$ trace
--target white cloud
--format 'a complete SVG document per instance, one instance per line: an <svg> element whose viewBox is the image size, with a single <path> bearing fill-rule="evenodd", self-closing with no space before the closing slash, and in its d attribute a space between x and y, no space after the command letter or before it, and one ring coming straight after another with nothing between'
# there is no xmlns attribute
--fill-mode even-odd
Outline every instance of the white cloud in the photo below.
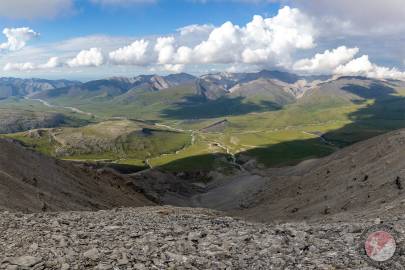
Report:
<svg viewBox="0 0 405 270"><path fill-rule="evenodd" d="M30 62L25 62L27 63L8 63L4 66L3 70L6 71L14 71L12 70L19 71L27 71L36 69L35 65L34 64Z"/></svg>
<svg viewBox="0 0 405 270"><path fill-rule="evenodd" d="M186 64L190 62L193 56L193 50L190 48L186 46L182 46L178 48L176 53L175 56L175 62L178 63L182 64Z"/></svg>
<svg viewBox="0 0 405 270"><path fill-rule="evenodd" d="M2 33L6 36L7 40L6 42L0 44L0 50L5 50L16 51L21 49L26 46L26 43L40 34L37 33L28 27L24 27L20 28L5 28Z"/></svg>
<svg viewBox="0 0 405 270"><path fill-rule="evenodd" d="M88 67L93 66L97 67L102 65L105 63L105 59L101 49L97 48L92 48L88 50L83 50L77 54L77 56L67 62L68 66L73 67Z"/></svg>
<svg viewBox="0 0 405 270"><path fill-rule="evenodd" d="M197 25L199 24L192 24L194 25L190 25L177 29L177 30L182 36L191 35L196 36L194 35L204 34L208 34L215 28L213 25L209 24Z"/></svg>
<svg viewBox="0 0 405 270"><path fill-rule="evenodd" d="M129 44L136 40L136 39L128 37L122 37L103 35L91 35L89 36L76 37L71 39L61 41L51 45L53 49L60 51L69 52L75 52L86 49L86 50L92 48L96 43L98 48L100 48L104 51L111 51L123 46L124 45Z"/></svg>
<svg viewBox="0 0 405 270"><path fill-rule="evenodd" d="M0 17L6 17L16 19L20 18L24 19L43 18L52 18L57 16L63 13L67 13L71 12L73 5L73 0L10 0L0 0Z"/></svg>
<svg viewBox="0 0 405 270"><path fill-rule="evenodd" d="M346 64L344 65L337 66L334 72L335 74L346 75L365 75L369 72L373 70L374 66L373 65L369 60L369 57L366 55L364 55L360 57L352 60Z"/></svg>
<svg viewBox="0 0 405 270"><path fill-rule="evenodd" d="M193 47L200 43L204 40L207 40L210 34L215 28L215 26L211 24L201 24L203 25L195 24L191 24L193 25L188 25L177 29L176 38L178 44L182 44L179 46L184 46Z"/></svg>
<svg viewBox="0 0 405 270"><path fill-rule="evenodd" d="M309 18L296 9L285 7L279 10L276 16L269 18L264 18L260 16L254 16L252 21L243 27L227 22L217 27L210 25L193 25L180 28L176 34L152 39L133 40L120 38L112 38L105 36L99 36L78 38L57 44L52 47L43 49L43 55L47 54L47 59L52 56L57 56L62 59L71 59L66 62L66 66L73 67L100 66L109 62L114 65L155 66L159 69L178 71L182 70L188 65L210 65L214 64L237 65L243 64L252 65L259 65L263 67L274 66L281 66L286 67L291 61L291 56L295 51L314 47L314 37L316 33ZM35 55L27 59L21 58L32 63L40 62ZM18 57L14 54L12 62L18 63ZM103 51L109 52L107 60L103 54ZM92 48L92 44L98 44L98 48ZM118 45L129 41L126 46ZM54 55L49 55L49 51L53 51ZM58 67L62 64L53 63Z"/></svg>
<svg viewBox="0 0 405 270"><path fill-rule="evenodd" d="M401 80L405 79L405 72L402 72L395 68L390 68L384 67L371 63L368 55L364 55L360 57L355 59L344 65L337 67L334 73L340 75L364 76L366 77L382 79L401 79Z"/></svg>
<svg viewBox="0 0 405 270"><path fill-rule="evenodd" d="M243 46L241 38L242 35L241 30L238 25L234 25L230 22L227 22L219 27L214 29L209 36L207 40L202 42L194 48L193 53L195 57L194 61L200 63L229 63L236 62L240 61L241 50Z"/></svg>
<svg viewBox="0 0 405 270"><path fill-rule="evenodd" d="M130 45L116 50L109 53L109 57L111 61L115 64L124 65L146 65L147 57L146 53L150 42L143 40L137 40Z"/></svg>
<svg viewBox="0 0 405 270"><path fill-rule="evenodd" d="M158 63L161 64L169 64L173 57L174 56L175 48L174 49L175 38L171 36L172 37L159 37L156 42L156 44L154 48L157 53L158 51Z"/></svg>
<svg viewBox="0 0 405 270"><path fill-rule="evenodd" d="M355 41L354 36L336 35L335 29L325 29L332 24L320 24L326 22L339 25L343 22L343 28L351 34L359 30L369 15L364 14L364 18L351 18L360 11L348 10L345 15L344 6L358 9L358 4L348 0L336 1L313 0L320 5L309 11L311 1L285 0L306 10L311 17L298 8L282 7L275 16L267 18L256 15L247 25L236 25L230 21L218 26L207 24L191 25L180 28L171 35L159 37L147 36L137 40L133 37L107 36L101 35L80 37L55 43L27 46L28 41L39 35L29 28L6 28L3 32L8 40L0 44L0 49L9 51L7 56L0 58L0 64L5 71L30 71L60 68L60 72L86 72L110 76L115 73L133 74L134 70L179 72L184 70L199 73L213 69L222 70L245 71L279 67L308 74L357 75L378 78L396 78L405 79L404 73L397 69L380 66L370 61L368 55L378 56L377 60L385 60L394 58L403 59L400 47L394 52L392 43L387 41L371 50L369 45L372 38L368 31L360 31L367 38L362 43ZM104 5L123 4L145 2L140 1L91 0ZM295 61L296 55L301 55L304 50L314 54L315 56ZM324 50L328 48L336 48L336 42L350 44L350 47L342 46L335 49ZM380 8L379 4L367 2L372 10ZM315 54L316 41L321 43L319 53ZM357 47L362 48L363 56L355 58L359 51ZM401 35L396 35L396 42L402 44ZM374 32L379 27L369 20ZM384 14L382 22L388 22L389 18ZM85 68L73 69L79 67L98 67L98 69ZM387 12L388 7L381 7L382 12ZM401 21L391 26L401 27ZM321 12L320 6L325 6L325 13ZM134 67L122 67L122 65L133 65ZM391 5L391 0L387 0L387 5ZM355 27L352 30L346 27Z"/></svg>
<svg viewBox="0 0 405 270"><path fill-rule="evenodd" d="M182 72L184 69L185 68L184 65L178 64L167 64L163 66L164 70L169 72L176 73Z"/></svg>
<svg viewBox="0 0 405 270"><path fill-rule="evenodd" d="M345 46L341 46L333 50L326 50L325 52L316 54L313 58L309 59L302 59L296 62L293 66L293 70L313 74L330 74L339 66L347 63L353 59L355 55L359 52L359 48L348 48Z"/></svg>
<svg viewBox="0 0 405 270"><path fill-rule="evenodd" d="M282 66L287 66L290 61L291 54L297 50L302 49L309 49L314 47L314 37L316 33L313 27L310 19L303 14L297 9L292 9L288 7L281 8L277 15L271 18L264 18L260 16L254 16L253 20L245 26L241 27L230 22L226 22L220 26L213 29L207 39L192 47L177 45L173 37L159 38L154 49L159 53L158 62L162 64L230 64L241 63L267 66L271 65ZM195 31L196 27L191 27L182 33L189 33Z"/></svg>
<svg viewBox="0 0 405 270"><path fill-rule="evenodd" d="M380 66L371 62L368 55L364 55L360 57L356 58L355 57L359 50L358 48L348 48L344 45L333 50L326 50L325 52L316 54L312 59L303 59L296 62L293 66L293 71L300 71L309 74L319 74L345 76L361 76L380 79L396 79L405 80L405 73L395 68L391 68Z"/></svg>
<svg viewBox="0 0 405 270"><path fill-rule="evenodd" d="M57 57L52 57L44 64L42 64L38 66L40 69L49 69L56 68L62 66L62 64L61 60Z"/></svg>
<svg viewBox="0 0 405 270"><path fill-rule="evenodd" d="M27 71L43 69L54 69L52 68L60 67L62 64L58 57L51 57L46 63L37 65L31 62L19 63L8 63L4 66L3 70L6 71Z"/></svg>

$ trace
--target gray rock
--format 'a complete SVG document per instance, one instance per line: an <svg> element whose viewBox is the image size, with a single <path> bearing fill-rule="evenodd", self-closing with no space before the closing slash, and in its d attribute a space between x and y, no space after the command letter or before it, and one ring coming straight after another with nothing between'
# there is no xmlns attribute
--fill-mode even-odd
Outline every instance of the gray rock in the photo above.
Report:
<svg viewBox="0 0 405 270"><path fill-rule="evenodd" d="M301 223L267 224L251 223L228 217L223 217L221 213L209 210L199 209L164 207L145 207L93 212L71 212L47 213L31 215L0 212L0 269L84 269L182 269L345 269L373 269L357 251L358 239L364 229L374 224L373 220L365 221L359 220L355 223ZM405 230L405 216L397 222L397 229ZM405 256L401 254L397 263L405 262ZM48 221L53 219L61 221L58 226ZM59 245L63 238L68 245ZM121 227L112 229L111 225ZM30 254L25 256L19 257L20 254ZM37 250L32 248L37 245Z"/></svg>
<svg viewBox="0 0 405 270"><path fill-rule="evenodd" d="M42 261L42 259L38 257L28 256L22 256L14 258L13 258L8 261L12 264L19 266L26 267L30 267L34 266Z"/></svg>
<svg viewBox="0 0 405 270"><path fill-rule="evenodd" d="M95 261L96 259L97 261L100 257L100 254L97 248L93 248L89 250L88 250L85 252L83 254L84 257Z"/></svg>

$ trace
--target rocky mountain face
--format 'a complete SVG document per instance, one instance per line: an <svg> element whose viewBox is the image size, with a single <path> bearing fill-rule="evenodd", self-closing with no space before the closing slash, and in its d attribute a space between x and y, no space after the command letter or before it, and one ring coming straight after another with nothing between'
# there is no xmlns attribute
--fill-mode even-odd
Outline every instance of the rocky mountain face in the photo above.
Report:
<svg viewBox="0 0 405 270"><path fill-rule="evenodd" d="M196 79L194 76L184 73L180 73L178 74L172 74L167 76L151 75L141 75L134 77L130 78L122 77L114 77L109 80L120 82L126 82L127 84L126 88L131 89L136 89L141 88L147 90L157 91L169 88L175 86L183 84L192 83Z"/></svg>
<svg viewBox="0 0 405 270"><path fill-rule="evenodd" d="M175 86L183 84L193 83L197 79L196 77L186 73L177 73L179 74L174 74L168 75L163 77L172 87Z"/></svg>
<svg viewBox="0 0 405 270"><path fill-rule="evenodd" d="M267 82L267 86L266 87L268 92L277 91L281 88L287 93L296 97L300 97L305 91L307 89L322 81L328 80L330 76L301 76L286 72L264 70L256 73L229 73L225 72L221 73L204 75L197 80L197 89L199 94L210 100L214 100L227 95L235 91L235 89L246 88L251 84ZM251 88L251 92L255 92Z"/></svg>
<svg viewBox="0 0 405 270"><path fill-rule="evenodd" d="M272 81L268 79L259 78L259 79L241 84L238 84L231 88L226 96L233 97L242 97L248 99L254 99L257 101L261 100L263 101L270 100L279 105L284 105L295 102L296 99L294 95L284 90L284 88L278 85Z"/></svg>
<svg viewBox="0 0 405 270"><path fill-rule="evenodd" d="M6 78L0 78L0 99L2 99L14 96L20 97L34 94L38 92L59 88L78 85L82 83L77 81L61 80L55 80L33 79Z"/></svg>
<svg viewBox="0 0 405 270"><path fill-rule="evenodd" d="M0 209L27 212L73 210L87 210L106 209L121 206L140 206L153 204L141 194L134 190L131 185L127 185L126 179L112 172L104 171L92 171L85 168L81 168L70 163L53 159L29 150L16 142L2 139L0 143Z"/></svg>

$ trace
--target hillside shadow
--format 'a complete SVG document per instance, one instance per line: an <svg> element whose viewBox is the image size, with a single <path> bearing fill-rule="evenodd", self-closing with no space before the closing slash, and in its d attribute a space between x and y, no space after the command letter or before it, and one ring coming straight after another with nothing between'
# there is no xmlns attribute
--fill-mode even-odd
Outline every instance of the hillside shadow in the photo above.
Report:
<svg viewBox="0 0 405 270"><path fill-rule="evenodd" d="M352 122L340 128L325 133L313 132L320 137L316 138L289 141L271 145L266 145L241 152L236 155L238 162L242 163L250 157L256 158L258 162L268 167L277 167L290 165L294 165L304 160L312 158L317 158L329 155L338 149L369 138L391 131L405 127L405 97L398 96L396 90L387 83L383 84L376 81L371 81L371 85L365 86L349 83L340 89L349 93L357 95L360 99L355 99L351 101L355 104L365 106L349 114L348 118ZM187 158L176 161L177 168L179 163L188 164ZM369 103L370 99L374 102ZM198 158L193 157L194 160Z"/></svg>
<svg viewBox="0 0 405 270"><path fill-rule="evenodd" d="M234 116L246 114L254 112L273 111L282 109L282 106L276 103L269 101L263 101L259 103L255 103L244 101L245 97L238 97L234 98L222 97L215 100L208 100L201 96L188 96L184 101L176 103L174 108L163 109L161 112L162 117L170 119L182 120L186 120L208 118L216 118L228 116Z"/></svg>
<svg viewBox="0 0 405 270"><path fill-rule="evenodd" d="M355 94L365 99L373 100L373 103L366 106L356 111L349 114L348 117L352 122L339 129L334 130L326 133L322 136L327 140L332 142L337 146L342 147L382 134L396 129L405 128L405 97L397 96L394 88L374 82L368 87L351 84L346 85L342 89L353 94Z"/></svg>
<svg viewBox="0 0 405 270"><path fill-rule="evenodd" d="M325 133L315 134L321 136L318 138L303 140L295 140L253 149L241 153L238 155L257 156L261 162L267 166L279 166L296 164L305 159L322 157L330 154L339 148L345 147L357 142L377 136L387 132L405 127L405 97L397 96L394 88L387 85L376 82L372 82L369 86L363 86L355 84L348 84L341 88L347 92L359 96L362 100L352 100L358 104L363 104L369 100L373 100L373 102L356 111L349 113L348 118L352 122L340 128Z"/></svg>

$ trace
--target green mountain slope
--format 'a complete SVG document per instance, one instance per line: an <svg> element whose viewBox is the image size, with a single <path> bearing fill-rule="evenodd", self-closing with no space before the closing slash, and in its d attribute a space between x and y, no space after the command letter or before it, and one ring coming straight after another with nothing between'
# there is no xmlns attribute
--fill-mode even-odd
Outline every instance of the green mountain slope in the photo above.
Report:
<svg viewBox="0 0 405 270"><path fill-rule="evenodd" d="M132 164L142 166L146 166L145 161L149 158L178 151L186 147L190 144L190 134L186 132L178 132L150 125L144 122L125 120L113 120L76 128L41 129L5 136L14 138L37 150L49 155L65 159L84 160L92 161L97 160L105 160L111 162L118 162L124 164Z"/></svg>

